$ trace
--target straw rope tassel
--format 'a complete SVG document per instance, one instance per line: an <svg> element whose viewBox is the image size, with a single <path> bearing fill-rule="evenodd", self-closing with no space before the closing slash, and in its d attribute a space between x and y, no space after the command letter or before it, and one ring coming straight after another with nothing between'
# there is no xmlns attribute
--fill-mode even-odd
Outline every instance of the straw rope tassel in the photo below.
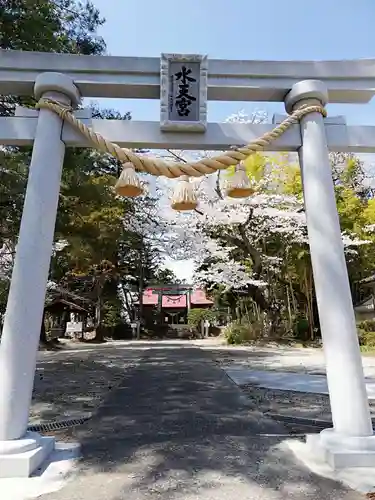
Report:
<svg viewBox="0 0 375 500"><path fill-rule="evenodd" d="M116 193L121 196L128 197L136 197L140 195L144 192L139 179L135 171L133 164L129 162L123 164L123 169L116 183L115 188Z"/></svg>
<svg viewBox="0 0 375 500"><path fill-rule="evenodd" d="M197 195L193 185L191 184L188 176L181 176L175 188L171 201L171 206L174 210L179 211L187 211L195 209L198 205Z"/></svg>
<svg viewBox="0 0 375 500"><path fill-rule="evenodd" d="M228 197L235 198L245 198L253 194L255 191L247 174L245 166L241 163L237 166L233 175L227 179L225 188L225 192Z"/></svg>

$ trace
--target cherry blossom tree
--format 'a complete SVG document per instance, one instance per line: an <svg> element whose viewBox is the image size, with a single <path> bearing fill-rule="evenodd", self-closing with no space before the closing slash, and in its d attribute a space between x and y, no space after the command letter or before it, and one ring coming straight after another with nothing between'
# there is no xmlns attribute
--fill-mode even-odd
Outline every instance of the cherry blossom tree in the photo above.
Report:
<svg viewBox="0 0 375 500"><path fill-rule="evenodd" d="M164 220L170 226L166 241L169 255L177 259L193 258L196 266L195 282L212 291L220 288L220 292L248 298L263 315L271 329L275 330L283 317L287 316L290 329L295 316L302 315L308 318L310 327L310 336L313 337L317 319L307 231L299 169L291 155L254 155L247 164L249 176L253 181L256 194L247 199L237 200L226 198L224 187L229 174L213 175L193 181L199 194L200 204L196 211L188 213L176 213L163 206L161 210ZM355 183L356 196L362 196L360 166L354 156L332 155L332 161L336 168L335 185ZM350 225L346 225L342 235L348 264L355 259L361 247L373 244L371 240L354 231ZM238 121L252 121L254 117L246 117L242 112L238 117ZM172 156L184 159L183 152L173 152ZM164 181L164 189L171 189L171 181ZM356 174L347 179L349 169ZM346 169L345 164L349 159L352 164ZM235 121L236 117L232 116L229 121Z"/></svg>

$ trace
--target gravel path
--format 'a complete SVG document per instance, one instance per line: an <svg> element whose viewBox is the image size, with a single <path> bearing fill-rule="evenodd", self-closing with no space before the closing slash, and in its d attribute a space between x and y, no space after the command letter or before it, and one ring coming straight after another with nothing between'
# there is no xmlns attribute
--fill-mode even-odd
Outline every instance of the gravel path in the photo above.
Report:
<svg viewBox="0 0 375 500"><path fill-rule="evenodd" d="M228 498L266 500L290 498L359 500L363 497L340 486L335 482L314 476L296 462L294 456L280 444L289 432L303 433L305 429L291 425L284 425L264 417L263 412L330 420L328 397L260 388L251 384L237 389L220 368L235 364L253 369L282 370L306 373L323 373L324 367L320 350L309 355L305 350L258 348L233 348L217 345L211 340L191 343L145 343L84 346L64 351L39 353L30 419L31 424L79 417L93 413L93 417L80 427L51 432L59 440L81 440L85 456L80 475L71 486L41 500L93 500L97 498L143 500L224 500ZM182 398L166 405L166 387L175 387ZM193 384L188 380L199 381L200 390ZM374 360L370 359L367 365L371 371ZM283 435L266 437L266 433ZM166 411L169 416L166 421L163 416ZM202 349L191 348L193 343Z"/></svg>
<svg viewBox="0 0 375 500"><path fill-rule="evenodd" d="M144 343L132 345L118 343L99 346L84 345L69 351L47 352L39 354L30 418L30 424L81 417L95 412L110 390L116 387L126 372L139 364L150 344ZM283 370L290 372L324 374L324 361L320 350L314 349L234 347L216 345L211 338L209 342L203 341L196 343L211 354L220 367L239 366L250 369ZM331 420L331 416L328 396L306 393L267 389L251 384L247 384L241 388L259 411L326 420ZM363 358L370 373L375 363L375 358ZM373 416L375 419L375 400L371 404ZM187 343L180 343L182 349Z"/></svg>
<svg viewBox="0 0 375 500"><path fill-rule="evenodd" d="M282 443L285 431L283 426L256 411L251 403L212 359L209 353L197 348L166 347L158 346L143 353L142 359L130 368L126 367L122 381L109 395L94 417L71 432L73 438L81 441L83 457L78 475L60 491L42 496L41 500L196 500L282 500L287 498L291 500L359 500L364 497L331 480L314 475L306 469Z"/></svg>

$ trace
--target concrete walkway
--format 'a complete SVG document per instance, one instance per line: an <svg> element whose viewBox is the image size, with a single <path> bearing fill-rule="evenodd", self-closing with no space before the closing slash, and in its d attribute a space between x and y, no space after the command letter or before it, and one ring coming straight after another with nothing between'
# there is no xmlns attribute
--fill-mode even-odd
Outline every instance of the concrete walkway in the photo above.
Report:
<svg viewBox="0 0 375 500"><path fill-rule="evenodd" d="M232 380L239 386L251 383L263 387L271 389L294 391L306 393L321 394L328 394L328 389L326 376L272 371L263 371L251 370L240 367L228 368L224 370ZM368 397L371 400L375 399L375 378L365 378Z"/></svg>
<svg viewBox="0 0 375 500"><path fill-rule="evenodd" d="M140 364L129 370L118 388L112 392L95 417L76 430L72 438L81 442L83 457L78 474L61 491L41 496L42 500L256 500L302 499L321 500L331 499L359 500L364 497L334 482L314 475L298 463L287 447L282 444L285 429L257 412L243 395L240 390L212 360L208 351L177 345L146 350Z"/></svg>

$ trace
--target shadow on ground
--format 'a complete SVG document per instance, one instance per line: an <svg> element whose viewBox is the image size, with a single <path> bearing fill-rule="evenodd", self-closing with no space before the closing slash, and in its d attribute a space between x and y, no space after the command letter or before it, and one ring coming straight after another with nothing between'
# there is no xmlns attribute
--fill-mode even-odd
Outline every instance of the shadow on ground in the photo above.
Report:
<svg viewBox="0 0 375 500"><path fill-rule="evenodd" d="M93 349L62 350L40 354L35 375L32 402L29 423L33 424L77 418L90 414L96 411L98 407L123 378L125 373L137 365L144 354L144 349L126 349L118 347L97 347Z"/></svg>
<svg viewBox="0 0 375 500"><path fill-rule="evenodd" d="M70 433L70 437L82 443L82 458L79 475L59 492L41 497L46 500L84 499L131 500L160 499L164 500L279 499L339 499L356 500L362 497L328 480L312 475L300 465L282 443L287 432L283 426L259 413L254 406L211 359L209 352L191 348L177 346L154 348L147 351L139 363L125 371L123 379L91 420Z"/></svg>

